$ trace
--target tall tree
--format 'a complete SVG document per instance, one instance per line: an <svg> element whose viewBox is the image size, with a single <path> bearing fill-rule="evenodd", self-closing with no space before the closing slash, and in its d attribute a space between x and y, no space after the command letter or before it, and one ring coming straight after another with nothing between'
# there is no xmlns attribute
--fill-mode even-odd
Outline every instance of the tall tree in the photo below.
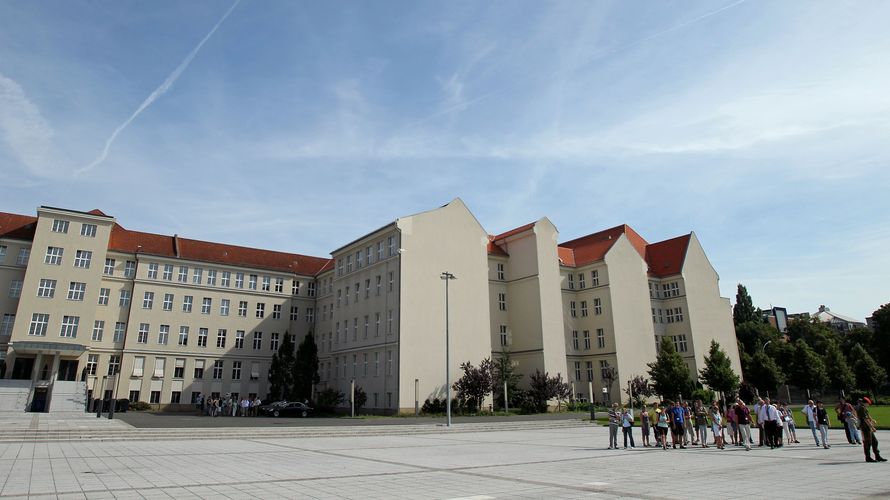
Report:
<svg viewBox="0 0 890 500"><path fill-rule="evenodd" d="M827 379L827 384L830 388L838 390L852 390L857 386L855 374L850 367L844 355L836 342L831 342L826 347L826 351L822 358L826 373Z"/></svg>
<svg viewBox="0 0 890 500"><path fill-rule="evenodd" d="M776 328L767 323L760 321L750 321L736 325L736 335L737 339L741 345L740 352L743 351L752 356L757 352L763 350L763 345L769 342L775 342L780 340L781 336Z"/></svg>
<svg viewBox="0 0 890 500"><path fill-rule="evenodd" d="M820 354L824 354L828 342L837 341L841 340L837 331L827 324L814 318L812 320L800 319L795 319L789 322L787 328L787 335L792 342L799 340L803 340Z"/></svg>
<svg viewBox="0 0 890 500"><path fill-rule="evenodd" d="M690 394L692 383L688 367L682 357L676 350L673 342L670 337L666 336L661 339L660 349L655 362L648 363L650 379L656 392L666 398L675 398L680 397L684 394Z"/></svg>
<svg viewBox="0 0 890 500"><path fill-rule="evenodd" d="M302 401L312 398L312 387L320 381L320 377L318 373L318 349L311 331L298 346L293 366L294 382L292 394L294 399Z"/></svg>
<svg viewBox="0 0 890 500"><path fill-rule="evenodd" d="M515 407L514 402L514 395L519 394L519 383L524 375L516 373L516 369L512 361L510 352L505 348L493 362L493 366L495 379L493 389L495 405L500 408L504 408L504 387L506 381L507 390L509 398L510 407Z"/></svg>
<svg viewBox="0 0 890 500"><path fill-rule="evenodd" d="M731 362L725 351L722 350L718 342L712 340L710 346L709 353L704 360L704 367L699 373L699 378L701 382L709 387L713 390L721 392L724 396L734 394L740 383L740 377L733 371Z"/></svg>
<svg viewBox="0 0 890 500"><path fill-rule="evenodd" d="M885 370L878 365L872 357L862 346L857 344L851 351L851 356L853 368L856 378L861 388L869 390L873 395L882 386L887 382L887 374Z"/></svg>
<svg viewBox="0 0 890 500"><path fill-rule="evenodd" d="M886 371L890 371L890 303L883 305L873 313L872 317L875 325L874 329L873 344L875 349L874 353L874 357L877 361Z"/></svg>
<svg viewBox="0 0 890 500"><path fill-rule="evenodd" d="M801 389L816 389L820 391L828 385L828 378L823 361L817 352L813 349L803 339L799 339L793 343L794 353L787 369L787 383L795 386Z"/></svg>
<svg viewBox="0 0 890 500"><path fill-rule="evenodd" d="M860 344L867 352L872 353L873 358L878 362L878 349L874 342L874 337L875 333L867 328L857 327L843 335L841 343L841 349L848 358L853 348L856 344Z"/></svg>
<svg viewBox="0 0 890 500"><path fill-rule="evenodd" d="M777 365L773 358L763 352L759 352L753 355L749 371L745 373L746 381L751 383L760 390L767 391L772 391L778 387L784 380L784 375Z"/></svg>
<svg viewBox="0 0 890 500"><path fill-rule="evenodd" d="M734 323L737 325L747 322L756 321L760 321L763 319L758 316L751 297L748 293L746 288L743 284L738 284L736 299L736 303L733 308L733 315Z"/></svg>
<svg viewBox="0 0 890 500"><path fill-rule="evenodd" d="M292 339L288 332L286 332L277 352L273 354L272 360L268 376L270 384L270 397L274 402L289 397L293 391L293 385L294 345Z"/></svg>

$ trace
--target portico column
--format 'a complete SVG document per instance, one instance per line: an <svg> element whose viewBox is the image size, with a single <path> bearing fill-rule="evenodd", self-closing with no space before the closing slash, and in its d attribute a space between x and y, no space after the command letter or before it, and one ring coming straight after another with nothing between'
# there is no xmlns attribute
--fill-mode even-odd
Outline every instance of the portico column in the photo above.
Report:
<svg viewBox="0 0 890 500"><path fill-rule="evenodd" d="M53 389L54 383L58 375L58 371L60 363L60 353L57 352L53 357L53 361L52 368L50 373L49 382L47 389L46 411L47 413L50 411Z"/></svg>
<svg viewBox="0 0 890 500"><path fill-rule="evenodd" d="M32 377L31 375L32 387L38 380L39 374L41 370L41 366L43 361L43 357L42 353L38 353L35 359L34 364L32 368Z"/></svg>

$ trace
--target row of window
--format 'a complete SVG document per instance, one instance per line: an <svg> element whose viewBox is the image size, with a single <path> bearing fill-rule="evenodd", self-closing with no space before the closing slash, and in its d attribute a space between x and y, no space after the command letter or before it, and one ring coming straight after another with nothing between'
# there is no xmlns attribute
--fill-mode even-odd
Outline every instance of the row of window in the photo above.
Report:
<svg viewBox="0 0 890 500"><path fill-rule="evenodd" d="M358 303L363 290L364 299L370 298L372 286L372 280L368 278L364 280L364 288L360 282L353 283L352 288L348 285L341 289L336 289L336 306L338 309L341 305L349 305L350 301L350 290L354 298L354 303ZM374 292L375 296L380 296L382 289L382 275L377 274L375 278L374 283ZM387 293L393 292L394 288L394 272L389 272L387 278Z"/></svg>
<svg viewBox="0 0 890 500"><path fill-rule="evenodd" d="M599 360L599 367L601 371L601 379L605 380L609 378L610 367L607 360ZM586 361L585 364L587 380L592 382L594 379L594 366L593 361ZM581 361L575 361L574 363L575 381L582 381L582 376Z"/></svg>
<svg viewBox="0 0 890 500"><path fill-rule="evenodd" d="M137 332L136 343L141 344L148 344L151 337L151 325L147 323L140 323ZM170 325L163 324L158 326L157 345L165 345L169 344L170 330ZM178 334L177 345L182 346L189 346L191 327L184 325L180 325ZM235 330L232 346L236 349L244 349L248 333L244 330ZM210 334L209 329L201 327L197 329L196 342L196 347L207 347ZM228 339L228 329L218 329L215 338L215 344L217 348L226 348ZM263 345L263 331L253 331L251 337L253 350L261 350ZM270 342L269 347L272 351L277 351L280 345L281 335L277 332L272 332L269 337Z"/></svg>
<svg viewBox="0 0 890 500"><path fill-rule="evenodd" d="M374 262L374 253L375 244L371 244L355 252L354 257L352 253L342 258L338 258L336 262L337 277L342 276L356 270L369 266ZM387 257L395 256L397 252L395 245L395 236L389 236L386 241ZM381 240L376 243L376 262L384 260L384 241ZM353 262L355 263L355 267L353 268Z"/></svg>
<svg viewBox="0 0 890 500"><path fill-rule="evenodd" d="M662 284L660 288L658 283L654 282L649 282L649 288L650 298L665 298L676 297L680 295L679 282L676 281Z"/></svg>
<svg viewBox="0 0 890 500"><path fill-rule="evenodd" d="M597 348L601 349L606 347L606 342L603 328L598 328L596 331L596 336ZM583 330L583 350L591 350L591 336L589 330ZM572 330L572 348L575 350L580 350L581 343L580 345L579 332L576 330Z"/></svg>
<svg viewBox="0 0 890 500"><path fill-rule="evenodd" d="M30 248L20 248L16 261L16 265L21 266L27 266L30 255ZM0 264L4 264L6 257L8 249L7 245L0 245Z"/></svg>
<svg viewBox="0 0 890 500"><path fill-rule="evenodd" d="M350 321L347 319L342 322L342 336L341 333L341 322L337 321L333 332L328 333L327 338L324 332L321 336L320 345L323 353L327 341L328 353L332 350L333 344L348 343L350 327ZM372 328L374 337L379 337L381 332L381 313L375 312L373 319L373 323L370 315L365 315L361 328L362 332L362 339L368 339ZM393 332L394 311L391 309L387 311L387 317L386 334L390 336ZM352 321L352 341L357 341L359 336L360 322L359 318L355 317Z"/></svg>
<svg viewBox="0 0 890 500"><path fill-rule="evenodd" d="M334 357L332 361L328 361L320 363L320 374L324 380L330 381L340 378L346 379L351 378L368 377L372 373L374 377L380 376L380 364L383 351L375 351L372 353L362 353L360 359L358 354L351 354L351 367L352 365L351 377L347 367L350 356ZM386 350L386 375L390 377L393 373L393 350ZM369 372L369 355L373 356L373 362L372 371Z"/></svg>
<svg viewBox="0 0 890 500"><path fill-rule="evenodd" d="M61 265L64 257L64 248L60 247L48 246L43 263L50 265ZM79 249L75 251L75 257L72 265L76 268L89 269L91 264L92 256L92 251Z"/></svg>
<svg viewBox="0 0 890 500"><path fill-rule="evenodd" d="M173 282L174 272L179 283L189 283L189 275L191 271L191 283L195 285L205 284L209 286L232 287L244 290L246 281L246 288L250 290L259 290L267 292L284 293L285 281L283 277L272 277L267 275L247 274L241 272L219 271L215 269L208 269L205 280L204 269L199 267L191 268L180 265L177 270L173 264L164 264L162 269L160 264L154 262L148 264L147 278L155 280L160 279ZM294 279L291 284L291 295L300 295L302 288L302 281ZM306 294L310 297L315 297L315 281L307 281ZM106 275L113 273L114 265L114 259L106 259Z"/></svg>
<svg viewBox="0 0 890 500"><path fill-rule="evenodd" d="M590 286L595 287L599 286L600 282L598 270L590 270ZM578 273L577 276L578 289L583 289L587 288L586 281L586 273ZM575 289L575 274L569 273L567 276L568 289Z"/></svg>
<svg viewBox="0 0 890 500"><path fill-rule="evenodd" d="M682 307L677 307L675 308L660 309L652 308L652 317L653 323L667 323L684 322L684 316Z"/></svg>
<svg viewBox="0 0 890 500"><path fill-rule="evenodd" d="M53 222L52 231L58 233L67 234L69 229L69 221L58 219L54 219ZM97 228L96 224L82 223L80 234L82 236L94 238L96 237Z"/></svg>
<svg viewBox="0 0 890 500"><path fill-rule="evenodd" d="M600 298L594 298L593 305L594 315L602 315L602 303ZM578 312L577 305L576 301L570 301L569 306L569 311L572 318L578 317ZM581 317L588 317L588 304L586 300L580 302L580 313Z"/></svg>
<svg viewBox="0 0 890 500"><path fill-rule="evenodd" d="M687 336L685 335L677 335L671 336L676 352L688 352ZM655 334L656 352L660 352L661 348L661 338Z"/></svg>

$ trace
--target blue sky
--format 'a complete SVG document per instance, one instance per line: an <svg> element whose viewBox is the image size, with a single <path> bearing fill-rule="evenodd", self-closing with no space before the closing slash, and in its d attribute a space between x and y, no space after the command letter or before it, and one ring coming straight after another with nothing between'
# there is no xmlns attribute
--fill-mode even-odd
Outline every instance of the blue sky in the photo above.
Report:
<svg viewBox="0 0 890 500"><path fill-rule="evenodd" d="M225 1L159 2L0 1L0 181L4 186L0 210L32 215L39 204L107 212L128 228L322 256L342 244L393 219L462 198L491 234L548 216L565 240L627 222L651 242L695 231L720 275L723 294L734 299L736 283L746 283L758 306L783 305L795 312L826 306L861 319L888 300L890 229L890 38L886 34L890 2L663 1L357 2Z"/></svg>

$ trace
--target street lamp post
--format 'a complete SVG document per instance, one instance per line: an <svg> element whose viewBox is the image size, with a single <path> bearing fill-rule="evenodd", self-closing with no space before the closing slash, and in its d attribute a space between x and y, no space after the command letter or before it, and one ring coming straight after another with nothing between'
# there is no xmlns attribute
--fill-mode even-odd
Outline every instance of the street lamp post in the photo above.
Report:
<svg viewBox="0 0 890 500"><path fill-rule="evenodd" d="M445 345L446 361L446 403L447 425L450 428L452 423L451 412L451 394L450 375L449 324L449 281L456 279L456 276L449 272L446 271L441 273L440 278L445 281L445 285L446 325Z"/></svg>

